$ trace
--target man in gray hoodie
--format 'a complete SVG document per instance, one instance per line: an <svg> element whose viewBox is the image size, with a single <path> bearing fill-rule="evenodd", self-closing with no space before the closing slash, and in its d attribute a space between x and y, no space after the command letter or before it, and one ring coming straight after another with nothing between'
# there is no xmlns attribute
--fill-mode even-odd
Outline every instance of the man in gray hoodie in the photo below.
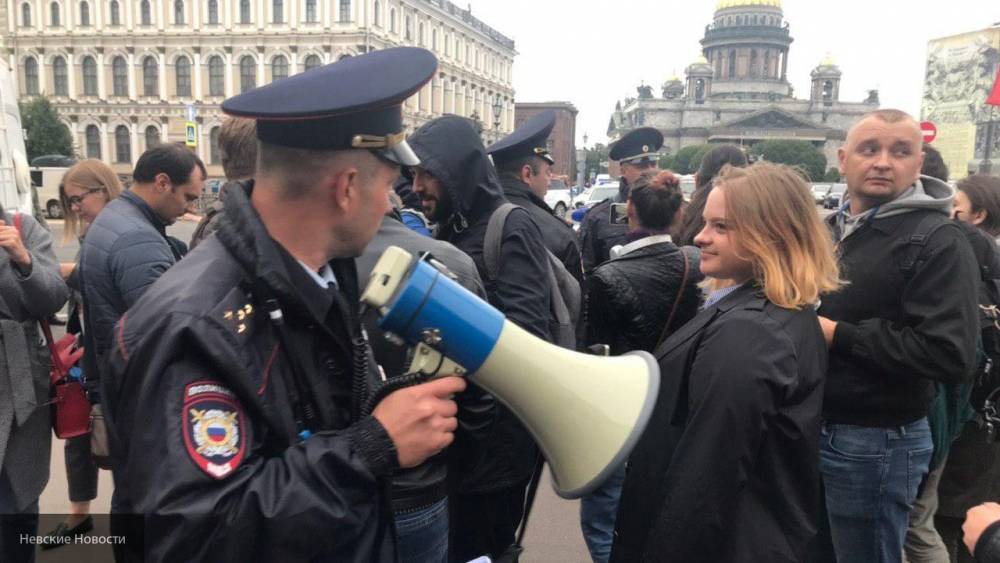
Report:
<svg viewBox="0 0 1000 563"><path fill-rule="evenodd" d="M830 349L824 405L820 461L833 546L838 561L900 562L908 514L928 467L934 448L926 415L935 393L934 380L959 383L970 377L976 364L977 314L977 265L964 234L948 219L953 199L950 187L935 178L919 175L923 161L921 131L912 117L898 110L879 110L868 115L852 127L839 154L840 168L848 183L845 205L827 219L837 241L842 276L849 282L841 291L823 296L820 321Z"/></svg>

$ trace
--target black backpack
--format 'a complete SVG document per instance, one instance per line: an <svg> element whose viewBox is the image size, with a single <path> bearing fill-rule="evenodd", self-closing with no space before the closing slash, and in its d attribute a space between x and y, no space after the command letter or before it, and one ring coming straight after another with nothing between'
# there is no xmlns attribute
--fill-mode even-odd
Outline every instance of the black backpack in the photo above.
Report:
<svg viewBox="0 0 1000 563"><path fill-rule="evenodd" d="M582 303L581 287L558 258L546 249L550 299L550 315L549 326L552 343L571 350L576 350L576 328L579 322ZM485 236L483 251L483 258L487 275L487 281L495 281L502 265L499 262L501 242L503 235L503 227L509 214L520 206L507 202L494 211L489 220Z"/></svg>

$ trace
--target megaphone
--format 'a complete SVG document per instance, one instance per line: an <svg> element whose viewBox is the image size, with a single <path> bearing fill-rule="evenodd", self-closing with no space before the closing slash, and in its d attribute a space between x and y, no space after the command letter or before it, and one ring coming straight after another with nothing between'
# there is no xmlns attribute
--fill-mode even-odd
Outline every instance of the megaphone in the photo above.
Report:
<svg viewBox="0 0 1000 563"><path fill-rule="evenodd" d="M429 257L418 259L399 247L387 247L372 271L361 301L379 312L379 327L416 348L411 370L431 376L464 375L505 404L529 430L550 465L556 492L563 498L579 498L601 485L627 458L642 433L652 413L659 386L659 368L653 356L640 350L617 357L600 357L567 350L545 342L506 320L504 315L450 278L446 269Z"/></svg>

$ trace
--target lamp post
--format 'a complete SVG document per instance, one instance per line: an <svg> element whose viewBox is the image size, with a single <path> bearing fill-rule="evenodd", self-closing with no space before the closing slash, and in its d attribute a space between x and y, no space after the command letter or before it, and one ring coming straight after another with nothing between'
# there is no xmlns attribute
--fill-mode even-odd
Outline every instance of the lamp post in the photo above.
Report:
<svg viewBox="0 0 1000 563"><path fill-rule="evenodd" d="M500 133L501 115L504 108L503 105L503 100L500 94L496 93L494 98L492 107L494 118L494 129L499 139Z"/></svg>

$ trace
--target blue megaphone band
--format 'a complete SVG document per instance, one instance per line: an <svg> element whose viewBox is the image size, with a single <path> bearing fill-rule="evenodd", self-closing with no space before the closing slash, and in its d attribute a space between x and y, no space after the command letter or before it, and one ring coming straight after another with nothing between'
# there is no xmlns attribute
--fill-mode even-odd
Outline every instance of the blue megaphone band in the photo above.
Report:
<svg viewBox="0 0 1000 563"><path fill-rule="evenodd" d="M463 366L471 374L478 370L492 351L498 339L505 320L501 313L423 260L419 260L406 280L389 312L379 320L379 326L384 330L397 334L412 345L424 341L424 330L435 329L440 333L440 341L435 347L444 355Z"/></svg>

